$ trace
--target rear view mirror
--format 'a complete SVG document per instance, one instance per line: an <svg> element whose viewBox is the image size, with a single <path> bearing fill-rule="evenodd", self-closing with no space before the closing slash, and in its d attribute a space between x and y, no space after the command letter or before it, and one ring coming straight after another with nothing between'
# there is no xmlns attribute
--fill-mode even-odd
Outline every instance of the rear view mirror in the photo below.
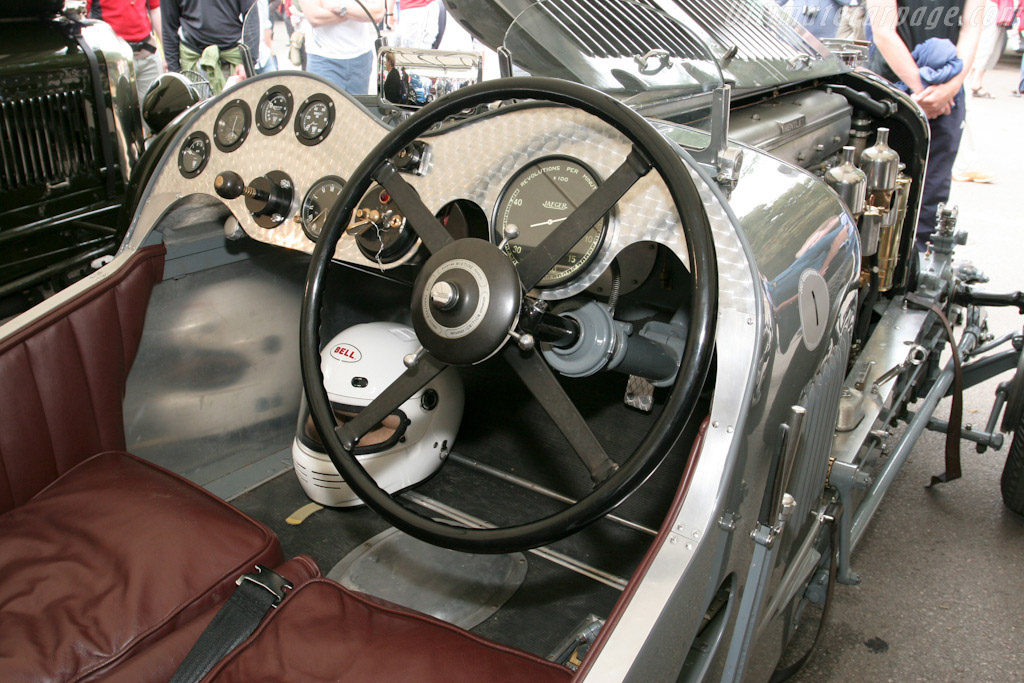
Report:
<svg viewBox="0 0 1024 683"><path fill-rule="evenodd" d="M392 107L417 108L458 89L479 82L482 78L482 55L478 53L404 48L383 46L378 51L378 96L383 105Z"/></svg>

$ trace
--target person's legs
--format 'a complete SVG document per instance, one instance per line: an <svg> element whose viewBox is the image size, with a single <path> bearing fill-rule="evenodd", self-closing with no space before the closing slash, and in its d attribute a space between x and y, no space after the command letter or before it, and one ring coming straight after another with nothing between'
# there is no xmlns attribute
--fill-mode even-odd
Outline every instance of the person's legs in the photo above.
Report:
<svg viewBox="0 0 1024 683"><path fill-rule="evenodd" d="M306 71L320 76L343 88L346 74L346 71L343 66L345 60L336 60L319 55L307 53L307 62Z"/></svg>
<svg viewBox="0 0 1024 683"><path fill-rule="evenodd" d="M261 74L276 71L279 69L277 57L276 55L272 55L262 67L258 66L256 68L256 73Z"/></svg>
<svg viewBox="0 0 1024 683"><path fill-rule="evenodd" d="M369 80L371 75L373 63L372 50L348 60L338 60L341 79L338 83L342 89L354 95L364 95L369 93Z"/></svg>
<svg viewBox="0 0 1024 683"><path fill-rule="evenodd" d="M146 94L153 83L160 75L162 71L162 65L161 60L158 54L139 51L134 59L135 72L137 92L141 104Z"/></svg>
<svg viewBox="0 0 1024 683"><path fill-rule="evenodd" d="M937 207L941 203L948 201L952 177L952 169L959 147L966 113L964 92L962 89L955 98L955 105L951 113L929 120L931 135L928 162L922 191L921 208L917 229L917 248L923 252L935 228Z"/></svg>

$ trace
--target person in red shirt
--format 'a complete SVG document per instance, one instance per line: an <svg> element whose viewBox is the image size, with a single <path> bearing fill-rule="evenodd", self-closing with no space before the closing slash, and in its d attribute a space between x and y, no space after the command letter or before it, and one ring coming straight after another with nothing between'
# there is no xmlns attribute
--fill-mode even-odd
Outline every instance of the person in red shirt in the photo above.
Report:
<svg viewBox="0 0 1024 683"><path fill-rule="evenodd" d="M401 47L437 49L442 39L446 24L446 11L441 0L399 0L396 44Z"/></svg>
<svg viewBox="0 0 1024 683"><path fill-rule="evenodd" d="M133 50L136 83L140 104L152 84L163 71L163 61L153 37L162 42L161 29L160 0L86 0L87 16L93 19L101 20L109 24L117 35L127 41Z"/></svg>

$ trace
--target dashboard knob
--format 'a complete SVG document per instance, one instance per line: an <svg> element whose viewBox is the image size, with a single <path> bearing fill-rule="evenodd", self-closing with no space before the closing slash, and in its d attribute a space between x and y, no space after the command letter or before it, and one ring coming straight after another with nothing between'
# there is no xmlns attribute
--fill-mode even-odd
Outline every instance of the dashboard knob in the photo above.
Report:
<svg viewBox="0 0 1024 683"><path fill-rule="evenodd" d="M231 171L226 171L217 175L214 182L214 188L217 194L225 199L231 200L245 194L246 184L240 175Z"/></svg>
<svg viewBox="0 0 1024 683"><path fill-rule="evenodd" d="M229 200L244 196L246 208L259 226L268 229L274 228L285 220L290 213L294 190L294 186L290 178L282 171L271 171L254 179L248 186L240 175L232 171L224 171L216 176L214 183L214 190L220 197Z"/></svg>

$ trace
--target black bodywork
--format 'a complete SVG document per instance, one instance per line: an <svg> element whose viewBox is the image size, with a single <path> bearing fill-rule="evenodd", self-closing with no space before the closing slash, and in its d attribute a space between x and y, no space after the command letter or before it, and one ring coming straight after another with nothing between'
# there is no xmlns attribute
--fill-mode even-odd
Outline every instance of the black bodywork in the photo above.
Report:
<svg viewBox="0 0 1024 683"><path fill-rule="evenodd" d="M61 2L4 2L0 12L0 236L0 317L14 314L84 274L94 259L115 252L126 228L116 220L125 192L126 169L142 152L141 116L136 98L114 95L129 90L135 94L131 67L119 71L128 75L127 83L111 84L109 60L118 58L95 48L83 31L88 25L58 14ZM121 135L115 131L115 115L122 123Z"/></svg>

